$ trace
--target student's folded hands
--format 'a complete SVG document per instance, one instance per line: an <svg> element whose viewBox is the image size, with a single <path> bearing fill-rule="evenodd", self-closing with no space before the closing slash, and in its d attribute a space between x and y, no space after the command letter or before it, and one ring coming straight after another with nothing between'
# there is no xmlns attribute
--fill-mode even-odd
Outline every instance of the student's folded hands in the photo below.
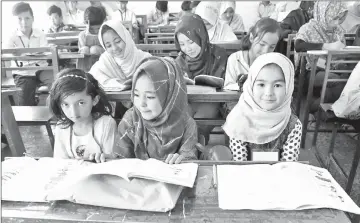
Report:
<svg viewBox="0 0 360 223"><path fill-rule="evenodd" d="M88 158L83 159L89 161L90 161L98 163L102 163L116 158L115 155L102 153L91 153Z"/></svg>
<svg viewBox="0 0 360 223"><path fill-rule="evenodd" d="M181 162L184 158L184 156L177 153L173 154L169 154L165 160L164 162L168 164L177 164L181 163Z"/></svg>

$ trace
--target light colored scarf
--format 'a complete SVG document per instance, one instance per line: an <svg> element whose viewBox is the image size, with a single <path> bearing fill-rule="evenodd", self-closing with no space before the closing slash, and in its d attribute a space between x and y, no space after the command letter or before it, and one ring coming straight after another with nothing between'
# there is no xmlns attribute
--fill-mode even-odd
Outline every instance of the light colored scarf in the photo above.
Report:
<svg viewBox="0 0 360 223"><path fill-rule="evenodd" d="M209 2L201 1L197 7L196 6L195 14L199 15L202 19L204 19L214 26L208 30L208 33L210 42L211 42L215 41L213 40L215 36L219 36L222 32L221 22L220 24L219 21L219 12L220 4L216 2Z"/></svg>
<svg viewBox="0 0 360 223"><path fill-rule="evenodd" d="M102 47L106 50L103 42L102 33L102 28L106 25L113 29L120 37L125 43L124 53L123 57L114 57L106 51L100 56L99 61L94 64L90 71L91 74L102 84L106 83L107 79L116 78L122 83L128 80L131 80L136 68L143 59L151 56L151 54L142 51L136 48L136 46L130 34L122 24L122 23L116 20L110 20L103 23L99 31L99 40Z"/></svg>
<svg viewBox="0 0 360 223"><path fill-rule="evenodd" d="M224 130L228 136L243 141L258 144L264 144L272 141L279 137L288 124L291 114L291 109L290 105L294 86L294 67L291 61L285 56L279 53L268 53L260 56L254 61L250 68L247 80L245 82L243 88L243 92L240 97L239 102L229 114L223 127ZM284 100L278 108L269 111L263 109L255 102L253 92L253 86L260 71L265 65L274 63L278 65L282 70L285 78L286 90L286 95Z"/></svg>
<svg viewBox="0 0 360 223"><path fill-rule="evenodd" d="M245 31L245 27L244 26L242 17L238 14L234 13L234 14L231 20L229 21L221 20L222 21L230 26L234 32ZM221 18L222 14L229 8L233 8L234 12L236 8L236 2L234 1L222 1L221 4L219 16L220 20Z"/></svg>

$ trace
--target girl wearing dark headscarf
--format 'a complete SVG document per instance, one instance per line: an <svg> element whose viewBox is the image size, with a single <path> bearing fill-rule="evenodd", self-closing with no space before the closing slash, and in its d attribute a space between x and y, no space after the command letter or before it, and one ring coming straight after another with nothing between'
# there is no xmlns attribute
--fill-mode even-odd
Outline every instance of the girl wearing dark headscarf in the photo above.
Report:
<svg viewBox="0 0 360 223"><path fill-rule="evenodd" d="M187 110L188 104L187 94L183 74L180 68L172 58L149 57L144 59L134 75L131 96L134 107L128 110L122 119L118 127L119 133L116 144L116 149L120 155L129 158L147 159L152 158L163 160L168 163L178 163L182 160L186 160L197 159L197 152L195 145L197 142L197 128L194 119L189 115Z"/></svg>
<svg viewBox="0 0 360 223"><path fill-rule="evenodd" d="M227 59L227 54L224 49L210 43L207 31L204 23L200 16L194 14L192 15L184 15L179 21L175 30L175 43L176 47L180 52L176 60L185 74L189 79L193 79L199 75L207 75L224 78ZM218 115L220 105L215 103L197 103L191 105L193 114L193 117L200 118L216 118ZM199 126L200 132L208 139L210 131L214 127L208 126Z"/></svg>

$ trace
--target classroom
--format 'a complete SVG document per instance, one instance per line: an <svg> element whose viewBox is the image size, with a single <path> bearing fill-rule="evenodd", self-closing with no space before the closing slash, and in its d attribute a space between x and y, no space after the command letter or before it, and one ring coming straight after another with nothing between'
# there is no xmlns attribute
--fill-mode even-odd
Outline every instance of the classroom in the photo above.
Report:
<svg viewBox="0 0 360 223"><path fill-rule="evenodd" d="M8 222L236 222L328 222L360 223L360 2L335 0L289 1L126 1L16 1L4 0L1 4L2 23L1 28L1 133L2 189L1 221Z"/></svg>

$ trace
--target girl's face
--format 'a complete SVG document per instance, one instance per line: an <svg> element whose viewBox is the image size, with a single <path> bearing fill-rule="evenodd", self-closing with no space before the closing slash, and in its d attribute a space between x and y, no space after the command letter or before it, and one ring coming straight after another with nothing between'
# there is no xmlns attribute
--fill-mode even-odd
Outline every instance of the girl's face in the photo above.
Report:
<svg viewBox="0 0 360 223"><path fill-rule="evenodd" d="M101 25L90 25L89 28L89 33L94 34L92 35L97 35L99 32Z"/></svg>
<svg viewBox="0 0 360 223"><path fill-rule="evenodd" d="M62 17L57 14L59 13L52 13L50 16L50 20L51 20L53 25L57 26L61 24L62 22Z"/></svg>
<svg viewBox="0 0 360 223"><path fill-rule="evenodd" d="M109 30L103 34L103 42L107 52L111 54L112 56L117 57L123 57L126 44L125 43L115 31L111 30Z"/></svg>
<svg viewBox="0 0 360 223"><path fill-rule="evenodd" d="M207 21L208 20L203 19L203 21L205 25L207 30L211 29L213 26L212 24Z"/></svg>
<svg viewBox="0 0 360 223"><path fill-rule="evenodd" d="M188 37L181 33L179 33L177 37L178 39L181 51L185 53L185 54L191 58L195 58L199 55L201 51L201 47L196 43L188 38Z"/></svg>
<svg viewBox="0 0 360 223"><path fill-rule="evenodd" d="M146 75L141 75L136 82L134 89L134 105L140 112L143 119L148 120L152 120L158 117L162 111L162 106L160 101L156 94L156 92L154 88L154 86L150 78Z"/></svg>
<svg viewBox="0 0 360 223"><path fill-rule="evenodd" d="M250 50L255 57L256 58L261 55L266 53L273 52L276 46L278 41L279 41L279 37L277 33L272 33L268 32L263 35L262 39L259 39L259 37L252 38L254 37L251 34L250 39L252 45Z"/></svg>
<svg viewBox="0 0 360 223"><path fill-rule="evenodd" d="M86 93L86 90L85 90L81 92L77 92L70 95L63 99L61 103L61 109L68 119L75 123L80 123L88 121L91 116L91 112L93 107L97 104L99 100L99 95L94 98Z"/></svg>
<svg viewBox="0 0 360 223"><path fill-rule="evenodd" d="M343 23L346 18L347 14L347 11L344 12L338 15L330 21L329 20L328 27L331 29L338 27L339 25Z"/></svg>
<svg viewBox="0 0 360 223"><path fill-rule="evenodd" d="M230 7L222 14L222 20L226 21L230 21L233 17L234 15L234 9Z"/></svg>
<svg viewBox="0 0 360 223"><path fill-rule="evenodd" d="M255 102L262 108L266 110L272 110L278 108L284 100L286 95L286 89L284 76L281 69L275 65L269 65L271 66L266 66L261 69L257 77L253 86L253 94Z"/></svg>

